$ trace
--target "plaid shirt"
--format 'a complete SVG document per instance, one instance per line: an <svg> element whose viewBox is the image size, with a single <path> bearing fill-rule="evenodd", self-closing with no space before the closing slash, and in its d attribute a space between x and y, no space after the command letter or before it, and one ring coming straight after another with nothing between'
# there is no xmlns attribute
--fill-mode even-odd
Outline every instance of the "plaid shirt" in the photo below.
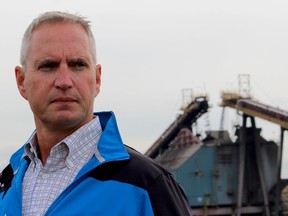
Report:
<svg viewBox="0 0 288 216"><path fill-rule="evenodd" d="M47 160L45 165L43 166L37 155L37 145L35 140L36 132L34 132L25 147L25 154L32 160L24 176L23 183L22 210L22 214L27 216L44 215L52 203L58 196L74 179L79 171L92 157L95 153L97 148L98 142L102 133L101 125L97 116L95 118L67 137L51 149L50 155Z"/></svg>

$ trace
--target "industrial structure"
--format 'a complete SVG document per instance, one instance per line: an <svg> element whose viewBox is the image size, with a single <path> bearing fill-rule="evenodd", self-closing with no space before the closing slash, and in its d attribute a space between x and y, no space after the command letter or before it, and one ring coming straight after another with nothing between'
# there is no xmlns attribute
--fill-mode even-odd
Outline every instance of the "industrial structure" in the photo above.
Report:
<svg viewBox="0 0 288 216"><path fill-rule="evenodd" d="M288 112L266 105L255 100L250 97L249 91L239 94L223 92L221 105L225 110L226 106L237 110L242 117L242 125L238 126L236 130L236 139L232 141L228 132L224 130L212 131L206 131L206 136L202 138L192 130L192 127L203 114L208 112L209 106L207 96L196 97L183 109L183 113L176 118L176 119L148 150L146 155L156 160L173 173L184 189L186 193L194 215L264 215L268 216L273 215L288 215L286 207L284 202L287 197L281 197L285 191L284 189L288 184L287 179L281 179L281 169L284 133L288 128ZM278 125L281 132L280 143L265 140L261 135L261 128L256 128L255 118L260 118L269 121ZM246 123L250 120L250 124Z"/></svg>

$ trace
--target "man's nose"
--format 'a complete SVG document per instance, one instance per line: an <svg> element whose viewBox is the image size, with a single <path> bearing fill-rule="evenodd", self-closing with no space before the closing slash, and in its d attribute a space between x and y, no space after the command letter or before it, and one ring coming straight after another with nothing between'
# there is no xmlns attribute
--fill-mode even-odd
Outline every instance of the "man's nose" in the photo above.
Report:
<svg viewBox="0 0 288 216"><path fill-rule="evenodd" d="M65 64L60 64L60 66L56 76L55 83L56 88L59 88L64 90L72 87L73 85L72 78L71 80L71 75L72 75L70 70L69 69L68 65L64 63Z"/></svg>

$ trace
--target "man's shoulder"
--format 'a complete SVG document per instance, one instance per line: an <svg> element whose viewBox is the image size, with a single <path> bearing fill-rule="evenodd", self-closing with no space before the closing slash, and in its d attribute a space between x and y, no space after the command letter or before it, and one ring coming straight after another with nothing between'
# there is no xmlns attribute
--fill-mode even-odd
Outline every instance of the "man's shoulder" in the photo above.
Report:
<svg viewBox="0 0 288 216"><path fill-rule="evenodd" d="M97 179L102 180L113 180L134 185L141 188L146 189L158 178L164 175L169 175L170 173L154 160L140 153L131 147L125 146L127 151L130 156L130 159L122 161L117 161L109 162L105 163L93 170L91 176Z"/></svg>
<svg viewBox="0 0 288 216"><path fill-rule="evenodd" d="M10 187L16 171L17 172L18 172L22 158L24 158L29 165L30 159L29 160L28 156L24 156L24 152L23 148L20 148L19 150L14 153L10 159L10 163L0 172L0 193L4 192L3 198Z"/></svg>
<svg viewBox="0 0 288 216"><path fill-rule="evenodd" d="M168 171L164 168L158 162L153 159L146 156L132 148L128 146L125 146L128 153L129 153L130 157L130 165L132 169L135 169L141 171L139 172L150 173L151 175L155 175L158 176L164 174L169 174L169 171Z"/></svg>

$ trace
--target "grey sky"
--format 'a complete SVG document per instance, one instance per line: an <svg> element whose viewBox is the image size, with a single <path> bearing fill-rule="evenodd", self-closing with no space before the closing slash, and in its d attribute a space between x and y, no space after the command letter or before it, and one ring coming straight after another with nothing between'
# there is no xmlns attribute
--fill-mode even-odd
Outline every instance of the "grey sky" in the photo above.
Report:
<svg viewBox="0 0 288 216"><path fill-rule="evenodd" d="M11 0L1 5L0 22L1 29L0 52L1 65L0 94L2 99L0 117L1 121L0 170L8 161L8 156L26 141L34 129L33 118L27 102L22 99L18 93L14 78L14 68L19 62L19 49L22 36L27 26L33 18L43 12L51 10L62 10L72 12L78 12L91 20L96 39L98 60L102 65L103 73L101 93L95 102L95 110L113 110L116 114L124 142L142 152L148 149L175 118L181 105L181 89L192 88L195 93L208 93L212 107L209 118L212 129L219 129L220 114L218 106L221 90L237 90L237 75L243 73L250 73L252 93L255 98L262 102L288 110L287 82L288 78L288 1L280 1L244 0L240 1L222 0L201 1L189 0L148 0L144 1L126 0L119 1L63 0L29 0L21 1ZM263 128L262 135L279 140L279 127L263 121L258 121L258 126ZM235 111L228 113L226 125L230 131L232 123L236 122ZM288 161L285 159L283 173L288 177ZM283 151L287 159L288 146Z"/></svg>

